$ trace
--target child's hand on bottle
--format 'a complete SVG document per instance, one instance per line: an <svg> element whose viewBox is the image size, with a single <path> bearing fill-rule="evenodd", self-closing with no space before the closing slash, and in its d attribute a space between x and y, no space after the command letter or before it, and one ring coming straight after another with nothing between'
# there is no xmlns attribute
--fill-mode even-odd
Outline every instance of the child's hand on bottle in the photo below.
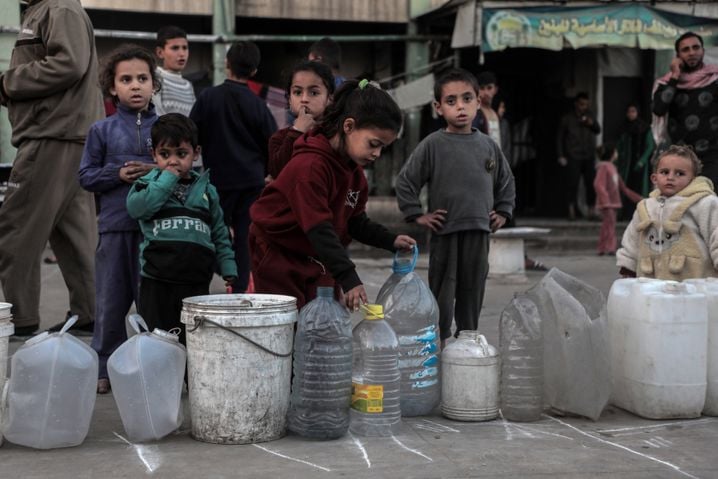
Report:
<svg viewBox="0 0 718 479"><path fill-rule="evenodd" d="M506 222L506 218L502 215L498 214L494 209L489 213L490 225L491 231L494 232L501 228Z"/></svg>
<svg viewBox="0 0 718 479"><path fill-rule="evenodd" d="M357 286L344 293L344 299L346 306L349 310L353 312L357 312L362 304L366 304L368 301L366 292L362 284Z"/></svg>
<svg viewBox="0 0 718 479"><path fill-rule="evenodd" d="M139 178L143 176L153 169L155 165L151 163L147 163L136 161L127 161L119 171L119 175L121 180L127 183L132 183Z"/></svg>
<svg viewBox="0 0 718 479"><path fill-rule="evenodd" d="M293 128L303 133L308 131L313 128L316 124L314 117L307 111L306 107L300 107L297 118L294 123Z"/></svg>
<svg viewBox="0 0 718 479"><path fill-rule="evenodd" d="M407 235L398 235L395 239L393 245L395 249L400 250L407 252L411 252L411 251L416 245L416 240Z"/></svg>
<svg viewBox="0 0 718 479"><path fill-rule="evenodd" d="M418 225L423 226L428 228L434 232L437 232L443 228L445 220L445 216L449 211L442 209L437 209L433 212L427 213L415 219L415 221Z"/></svg>

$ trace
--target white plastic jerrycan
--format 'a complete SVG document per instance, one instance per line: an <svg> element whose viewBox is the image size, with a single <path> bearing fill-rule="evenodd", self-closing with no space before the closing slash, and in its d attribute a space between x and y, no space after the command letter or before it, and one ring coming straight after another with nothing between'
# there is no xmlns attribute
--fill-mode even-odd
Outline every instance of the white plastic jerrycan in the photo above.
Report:
<svg viewBox="0 0 718 479"><path fill-rule="evenodd" d="M714 416L718 416L718 278L707 278L705 279L690 279L685 282L696 286L700 292L703 292L706 296L708 311L708 338L707 361L707 385L706 400L703 411L703 415Z"/></svg>
<svg viewBox="0 0 718 479"><path fill-rule="evenodd" d="M707 315L706 295L698 292L694 285L672 281L637 279L624 279L615 282L609 295L608 307L610 336L616 359L613 363L613 404L643 417L654 419L685 418L698 417L703 409L706 395Z"/></svg>
<svg viewBox="0 0 718 479"><path fill-rule="evenodd" d="M181 398L186 360L186 348L179 343L178 331L167 332L156 328L151 334L144 320L136 313L127 318L131 326L138 334L133 336L121 345L110 357L107 364L109 378L124 427L129 439L136 442L142 442L160 439L179 428L183 420Z"/></svg>
<svg viewBox="0 0 718 479"><path fill-rule="evenodd" d="M95 403L98 368L98 358L96 352L86 344L67 332L77 320L78 316L73 316L66 323L60 332L51 334L45 332L28 340L11 358L11 376L4 389L2 403L7 409L3 426L4 438L15 444L41 449L77 446L83 442L88 432Z"/></svg>
<svg viewBox="0 0 718 479"><path fill-rule="evenodd" d="M499 404L499 357L497 349L488 344L484 336L475 331L465 330L459 332L459 338L447 346L442 352L442 397L441 408L442 414L448 418L460 421L485 421L494 419L498 416Z"/></svg>

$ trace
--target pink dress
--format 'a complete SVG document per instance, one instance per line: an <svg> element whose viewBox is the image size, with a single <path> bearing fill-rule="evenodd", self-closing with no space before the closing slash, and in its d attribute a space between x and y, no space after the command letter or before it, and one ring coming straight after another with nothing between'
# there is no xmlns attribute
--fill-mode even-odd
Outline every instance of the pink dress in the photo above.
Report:
<svg viewBox="0 0 718 479"><path fill-rule="evenodd" d="M614 163L607 161L601 161L598 163L594 183L594 187L596 195L596 209L599 210L602 217L602 222L597 250L599 254L612 254L616 252L617 242L615 233L617 210L622 207L620 192L623 192L631 201L638 202L643 198L637 193L628 188L620 177Z"/></svg>

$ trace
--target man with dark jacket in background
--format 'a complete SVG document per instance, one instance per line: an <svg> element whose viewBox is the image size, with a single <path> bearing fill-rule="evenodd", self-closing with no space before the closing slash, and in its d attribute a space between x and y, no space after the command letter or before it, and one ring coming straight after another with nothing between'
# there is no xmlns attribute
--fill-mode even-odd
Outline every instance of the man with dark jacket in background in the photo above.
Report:
<svg viewBox="0 0 718 479"><path fill-rule="evenodd" d="M105 115L98 81L97 58L92 23L78 0L29 0L8 69L0 76L0 102L7 107L12 130L12 144L18 148L4 202L0 211L0 274L5 300L13 305L12 312L16 335L30 335L39 328L40 272L40 257L49 239L69 291L71 314L80 315L75 328L92 332L94 316L94 252L97 242L94 196L80 187L77 176L86 135L90 125Z"/></svg>

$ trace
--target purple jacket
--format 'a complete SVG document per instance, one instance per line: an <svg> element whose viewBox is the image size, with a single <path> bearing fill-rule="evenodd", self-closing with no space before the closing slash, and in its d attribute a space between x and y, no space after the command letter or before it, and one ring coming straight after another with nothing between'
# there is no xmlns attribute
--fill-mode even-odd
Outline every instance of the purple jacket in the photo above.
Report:
<svg viewBox="0 0 718 479"><path fill-rule="evenodd" d="M138 223L128 215L126 208L126 199L131 185L120 180L119 171L127 161L153 162L151 151L151 127L158 118L152 105L147 111L137 112L118 104L117 113L93 124L88 133L78 175L80 184L84 189L97 194L99 202L98 233L130 231L139 231Z"/></svg>

